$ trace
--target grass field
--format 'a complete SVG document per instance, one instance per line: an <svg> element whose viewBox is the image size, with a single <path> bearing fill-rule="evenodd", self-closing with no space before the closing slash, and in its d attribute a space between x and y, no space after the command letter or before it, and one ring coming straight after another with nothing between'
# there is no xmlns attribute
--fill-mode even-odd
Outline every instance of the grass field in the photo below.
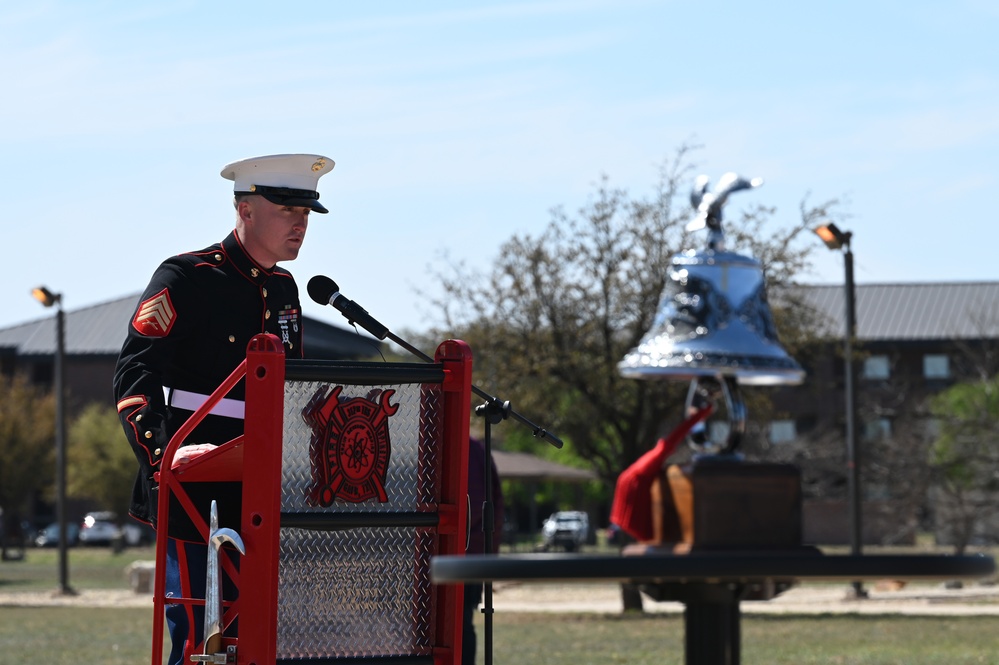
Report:
<svg viewBox="0 0 999 665"><path fill-rule="evenodd" d="M961 665L999 662L999 617L959 617L955 618L823 616L815 617L750 617L743 618L742 662L746 665L814 665ZM497 613L494 622L494 663L525 665L678 665L683 663L683 620L678 616L565 615ZM50 665L75 665L86 663L133 665L150 661L151 612L124 609L0 608L0 665L40 662Z"/></svg>
<svg viewBox="0 0 999 665"><path fill-rule="evenodd" d="M151 610L88 608L44 607L14 608L0 607L0 665L22 665L28 662L44 663L48 665L92 664L111 665L133 665L150 662L152 617Z"/></svg>
<svg viewBox="0 0 999 665"><path fill-rule="evenodd" d="M897 665L999 663L999 617L823 616L747 616L742 621L742 662L747 665L760 664ZM653 614L630 616L614 615L497 613L494 622L494 663L525 665L667 665L683 663L683 621L681 616ZM105 665L149 663L152 610L54 607L34 608L0 607L0 665L42 662L51 665L98 663ZM70 553L70 585L78 589L126 588L124 569L132 561L153 559L152 548L129 550L115 556L106 549L73 548ZM56 553L52 550L30 550L25 561L0 563L0 591L51 591L57 586Z"/></svg>
<svg viewBox="0 0 999 665"><path fill-rule="evenodd" d="M116 554L106 547L72 547L68 551L69 582L71 587L82 589L103 589L128 588L124 569L135 560L155 560L155 548L151 547L130 548ZM28 548L24 560L0 562L0 593L7 591L37 591L56 588L58 584L58 554L55 548Z"/></svg>
<svg viewBox="0 0 999 665"><path fill-rule="evenodd" d="M809 617L770 617L748 616L742 620L742 664L901 665L991 663L999 662L999 617L956 618L827 616ZM496 616L494 634L494 656L497 663L529 663L533 665L576 665L626 663L630 665L670 665L683 663L683 619L679 616L564 615L556 616L510 614Z"/></svg>

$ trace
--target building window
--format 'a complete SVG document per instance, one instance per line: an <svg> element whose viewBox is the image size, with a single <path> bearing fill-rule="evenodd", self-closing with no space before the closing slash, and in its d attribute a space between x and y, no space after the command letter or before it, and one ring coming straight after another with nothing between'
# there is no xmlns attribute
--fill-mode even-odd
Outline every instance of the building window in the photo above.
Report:
<svg viewBox="0 0 999 665"><path fill-rule="evenodd" d="M863 378L875 380L883 380L890 378L890 366L888 356L880 355L874 355L865 359L863 370Z"/></svg>
<svg viewBox="0 0 999 665"><path fill-rule="evenodd" d="M891 421L886 418L877 418L864 423L864 436L865 440L870 441L885 440L891 438Z"/></svg>
<svg viewBox="0 0 999 665"><path fill-rule="evenodd" d="M947 355L939 354L926 354L923 358L923 363L924 377L927 379L946 379L950 378L949 359Z"/></svg>
<svg viewBox="0 0 999 665"><path fill-rule="evenodd" d="M769 430L769 439L772 444L779 444L793 441L797 436L797 431L795 421L791 420L775 420L770 423Z"/></svg>

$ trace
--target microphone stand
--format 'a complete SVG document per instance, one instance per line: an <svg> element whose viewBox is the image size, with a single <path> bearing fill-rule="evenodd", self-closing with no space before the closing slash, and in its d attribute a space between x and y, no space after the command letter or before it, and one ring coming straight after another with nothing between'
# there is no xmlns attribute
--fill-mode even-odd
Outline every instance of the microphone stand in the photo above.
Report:
<svg viewBox="0 0 999 665"><path fill-rule="evenodd" d="M532 430L534 436L545 440L561 450L563 443L561 439L526 418L512 409L509 401L502 401L472 384L471 391L486 401L474 409L476 415L483 416L485 423L484 446L484 483L485 495L482 507L483 514L484 548L488 554L493 554L494 524L494 507L492 499L492 471L491 426L511 416ZM391 332L388 328L376 321L364 310L351 301L351 307L357 309L350 312L338 307L350 323L356 323L380 340L387 338L417 357L431 364L434 359ZM488 581L483 584L484 641L484 665L492 665L493 623L493 583ZM320 304L327 304L325 297L314 298ZM335 283L329 280L336 290Z"/></svg>
<svg viewBox="0 0 999 665"><path fill-rule="evenodd" d="M500 403L494 398L474 408L475 414L484 418L484 462L483 466L484 482L484 499L482 507L482 527L484 534L484 553L493 554L494 524L495 517L494 513L492 477L491 426L503 420L512 413L509 402ZM484 622L483 638L484 658L484 665L492 665L493 629L493 583L486 580L483 584L483 605L482 610Z"/></svg>
<svg viewBox="0 0 999 665"><path fill-rule="evenodd" d="M484 499L482 507L482 527L484 534L484 553L493 554L494 526L494 509L492 479L492 455L491 432L492 426L511 416L523 424L531 428L535 437L542 438L549 442L557 448L562 448L563 441L545 429L538 426L512 409L509 401L500 401L497 397L490 395L473 384L471 390L486 401L474 409L475 414L484 418ZM484 622L483 637L484 665L492 665L493 629L494 608L493 603L493 585L491 581L484 581L483 588L482 614ZM390 331L386 330L385 336L417 357L432 363L433 359L397 336Z"/></svg>
<svg viewBox="0 0 999 665"><path fill-rule="evenodd" d="M512 409L509 401L501 401L473 384L471 391L486 401L475 408L475 414L482 417L485 423L485 452L482 472L485 486L485 498L482 503L482 528L485 545L485 554L493 554L493 538L496 517L493 504L492 441L492 426L512 416L516 420L530 428L536 437L544 439L557 448L562 448L562 440L547 430L536 425ZM484 665L492 665L493 661L493 588L493 582L484 582L482 586L482 613L483 617L482 646L484 657ZM430 363L435 360L386 328L385 336L420 359Z"/></svg>

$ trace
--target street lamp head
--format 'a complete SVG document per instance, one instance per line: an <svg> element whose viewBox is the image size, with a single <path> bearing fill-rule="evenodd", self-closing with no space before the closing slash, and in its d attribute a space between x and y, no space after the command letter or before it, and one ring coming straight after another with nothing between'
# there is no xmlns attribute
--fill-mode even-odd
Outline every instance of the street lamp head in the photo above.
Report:
<svg viewBox="0 0 999 665"><path fill-rule="evenodd" d="M815 228L814 231L823 241L829 249L839 249L849 245L852 233L841 231L833 222L828 222Z"/></svg>
<svg viewBox="0 0 999 665"><path fill-rule="evenodd" d="M34 288L31 293L34 298L40 302L46 307L50 307L60 302L61 300L61 294L57 294L53 293L43 286L39 286Z"/></svg>

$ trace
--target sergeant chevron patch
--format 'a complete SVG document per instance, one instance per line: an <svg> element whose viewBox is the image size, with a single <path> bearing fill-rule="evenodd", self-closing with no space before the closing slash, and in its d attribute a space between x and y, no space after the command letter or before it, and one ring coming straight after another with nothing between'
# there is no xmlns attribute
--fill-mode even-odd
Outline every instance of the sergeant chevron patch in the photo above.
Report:
<svg viewBox="0 0 999 665"><path fill-rule="evenodd" d="M132 326L139 334L149 337L164 337L168 335L176 319L176 312L173 306L167 289L163 289L161 292L141 303L132 322Z"/></svg>

